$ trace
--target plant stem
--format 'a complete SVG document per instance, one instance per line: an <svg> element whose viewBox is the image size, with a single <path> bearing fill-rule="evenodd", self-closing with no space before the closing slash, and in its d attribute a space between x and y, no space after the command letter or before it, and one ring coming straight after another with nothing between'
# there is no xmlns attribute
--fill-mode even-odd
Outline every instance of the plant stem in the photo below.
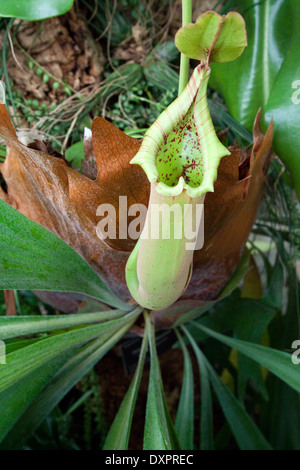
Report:
<svg viewBox="0 0 300 470"><path fill-rule="evenodd" d="M178 95L180 95L184 89L188 82L189 68L189 58L183 54L181 53L180 61L180 65L179 84ZM182 0L182 26L184 26L192 21L192 0Z"/></svg>

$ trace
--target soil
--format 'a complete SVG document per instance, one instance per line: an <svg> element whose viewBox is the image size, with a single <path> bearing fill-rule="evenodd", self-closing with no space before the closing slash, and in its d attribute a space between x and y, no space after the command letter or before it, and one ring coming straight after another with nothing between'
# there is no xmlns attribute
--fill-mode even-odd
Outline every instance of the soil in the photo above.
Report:
<svg viewBox="0 0 300 470"><path fill-rule="evenodd" d="M72 90L77 91L88 85L93 85L101 81L105 60L101 45L95 41L85 22L72 10L63 16L48 19L42 22L32 22L22 21L19 26L19 20L15 21L11 34L14 35L8 55L7 62L8 73L17 89L21 92L23 99L37 99L46 103L51 104L65 97L63 84L67 84ZM44 73L48 73L51 78L47 83L43 80ZM55 81L61 84L59 90L52 89ZM4 31L0 33L0 45L3 44ZM44 72L39 75L35 71L39 67Z"/></svg>

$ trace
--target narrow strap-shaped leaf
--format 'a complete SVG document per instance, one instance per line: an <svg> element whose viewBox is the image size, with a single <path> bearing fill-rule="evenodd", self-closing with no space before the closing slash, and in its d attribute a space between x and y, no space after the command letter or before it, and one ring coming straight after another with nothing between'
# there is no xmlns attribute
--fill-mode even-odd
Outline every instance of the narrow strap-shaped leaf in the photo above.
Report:
<svg viewBox="0 0 300 470"><path fill-rule="evenodd" d="M299 370L293 363L291 359L291 355L287 353L253 343L232 338L216 332L200 324L195 323L194 326L196 326L211 336L242 353L246 356L252 359L268 369L293 388L298 392L300 392L300 375Z"/></svg>
<svg viewBox="0 0 300 470"><path fill-rule="evenodd" d="M13 352L28 346L35 343L43 340L42 336L37 338L25 339L21 340L17 338L13 340L9 340L5 343L6 345L6 355L10 354Z"/></svg>
<svg viewBox="0 0 300 470"><path fill-rule="evenodd" d="M127 330L135 320L141 309L137 309L135 313L127 315L126 319L116 320L96 326L101 326L101 331L97 330L92 331L89 327L76 330L76 336L72 335L72 331L66 334L56 335L12 353L7 356L7 364L0 378L0 387L3 393L0 393L1 407L3 407L3 414L0 425L0 442L14 424L14 423L57 372L60 368L65 369L64 363L69 360L80 346L88 340L102 333L100 339L101 344L108 340L118 330L122 330L122 326ZM26 367L29 362L30 367Z"/></svg>
<svg viewBox="0 0 300 470"><path fill-rule="evenodd" d="M225 416L231 428L233 434L241 450L271 450L271 447L257 426L247 413L241 403L236 398L227 386L223 382L213 368L208 362L204 356L202 355L204 361L209 372L212 385L222 407Z"/></svg>
<svg viewBox="0 0 300 470"><path fill-rule="evenodd" d="M24 377L16 383L13 383L0 393L1 407L0 438L0 443L35 397L42 391L45 386L63 365L67 361L69 360L76 351L76 349L69 348L67 351L62 352L59 356L52 358L47 362L40 366L38 366L29 374Z"/></svg>
<svg viewBox="0 0 300 470"><path fill-rule="evenodd" d="M209 107L213 120L218 122L223 128L229 127L238 141L241 145L243 141L249 145L253 143L253 137L251 133L242 125L229 114L225 107L220 104L219 101L215 101L211 99L208 99L208 103Z"/></svg>
<svg viewBox="0 0 300 470"><path fill-rule="evenodd" d="M151 323L149 316L146 314L146 329L149 337L150 353L150 371L148 391L144 437L144 450L174 450L179 449L179 444L167 407L164 394L160 369L156 350L154 326Z"/></svg>
<svg viewBox="0 0 300 470"><path fill-rule="evenodd" d="M129 388L124 398L112 425L110 429L103 449L106 450L127 450L130 434L132 420L137 397L143 371L144 364L148 343L148 335L146 329L141 348L138 364L133 378Z"/></svg>
<svg viewBox="0 0 300 470"><path fill-rule="evenodd" d="M32 372L24 376L17 382L4 389L0 395L1 405L4 411L0 426L0 442L11 428L15 422L52 378L64 365L76 352L80 344L76 343L72 347L68 343L64 349L58 348L54 344L53 348L59 351L55 356L50 357L48 361L43 361L41 365L38 358L36 358L36 365ZM107 331L103 331L100 338L101 344L108 340L114 333L119 326L115 324L115 330L112 330L110 324ZM27 347L22 351L26 361ZM56 335L57 338L62 335Z"/></svg>
<svg viewBox="0 0 300 470"><path fill-rule="evenodd" d="M5 368L1 371L0 382L0 392L27 376L37 368L70 349L79 347L88 341L102 334L108 333L127 324L132 320L136 319L142 309L138 308L135 311L122 318L99 324L80 328L62 334L50 336L43 340L11 353L7 357L7 362Z"/></svg>
<svg viewBox="0 0 300 470"><path fill-rule="evenodd" d="M213 300L208 302L204 306L195 308L179 316L175 323L176 327L189 322L199 317L209 309L215 302L221 298L228 296L238 286L245 275L249 268L249 256L250 252L246 249L230 280L219 296L217 300Z"/></svg>
<svg viewBox="0 0 300 470"><path fill-rule="evenodd" d="M213 449L213 423L212 400L210 385L209 380L207 367L199 348L192 336L186 328L182 325L182 329L185 333L189 340L189 341L193 348L197 361L199 369L200 374L201 386L201 404L200 427L200 449L204 450L208 450Z"/></svg>
<svg viewBox="0 0 300 470"><path fill-rule="evenodd" d="M175 427L179 442L182 450L194 450L194 383L192 362L187 348L181 336L177 330L175 330L183 353L184 364L183 375L183 380L180 397L176 418Z"/></svg>
<svg viewBox="0 0 300 470"><path fill-rule="evenodd" d="M40 225L32 221L0 199L0 289L49 290L82 293L100 300L112 306L130 311L131 307L123 302L111 292L101 279L79 254L61 239Z"/></svg>
<svg viewBox="0 0 300 470"><path fill-rule="evenodd" d="M106 321L114 319L122 316L126 313L121 310L110 310L106 311L88 313L64 315L31 316L5 317L0 317L0 337L2 341L11 338L15 338L21 336L30 335L43 332L54 331L52 330L67 328L79 325L84 325Z"/></svg>
<svg viewBox="0 0 300 470"><path fill-rule="evenodd" d="M198 349L197 355L200 355L205 366L209 373L210 381L217 396L225 416L231 428L233 434L241 450L269 450L272 448L261 432L247 413L241 403L236 398L230 390L224 383L207 360L200 349L194 341L192 346Z"/></svg>
<svg viewBox="0 0 300 470"><path fill-rule="evenodd" d="M102 336L93 341L68 361L60 369L42 392L36 396L24 413L20 416L18 420L0 445L1 449L20 449L58 403L81 378L111 349L123 336L133 323L133 319L117 331ZM23 394L23 389L18 387L18 392L15 396L15 400Z"/></svg>

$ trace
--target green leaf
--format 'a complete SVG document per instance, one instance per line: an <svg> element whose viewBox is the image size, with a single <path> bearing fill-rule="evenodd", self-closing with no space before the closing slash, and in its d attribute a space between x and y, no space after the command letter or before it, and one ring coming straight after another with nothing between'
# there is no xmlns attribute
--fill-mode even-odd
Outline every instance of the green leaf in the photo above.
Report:
<svg viewBox="0 0 300 470"><path fill-rule="evenodd" d="M219 300L227 296L232 293L234 289L238 287L250 267L250 251L246 248L229 282L228 283L222 291L219 296Z"/></svg>
<svg viewBox="0 0 300 470"><path fill-rule="evenodd" d="M186 328L182 326L182 329L185 333L189 340L189 341L193 348L198 363L200 375L201 391L201 404L200 427L200 449L204 450L208 450L213 449L213 423L212 400L211 391L209 381L208 371L204 357L201 353L199 348L192 336Z"/></svg>
<svg viewBox="0 0 300 470"><path fill-rule="evenodd" d="M132 324L132 318L129 322L116 331L107 335L103 335L86 346L79 352L65 363L44 389L31 403L24 413L20 416L18 420L2 442L0 448L7 449L20 449L32 435L36 429L72 387L102 358L122 337ZM24 389L20 387L14 397L16 401L23 396Z"/></svg>
<svg viewBox="0 0 300 470"><path fill-rule="evenodd" d="M232 434L230 427L226 421L225 423L219 431L215 439L215 450L227 450L229 445Z"/></svg>
<svg viewBox="0 0 300 470"><path fill-rule="evenodd" d="M146 58L144 63L147 63L154 60L162 61L166 63L170 63L175 61L178 57L179 56L179 52L175 45L175 44L174 40L168 40L170 41L160 42L152 49L150 53Z"/></svg>
<svg viewBox="0 0 300 470"><path fill-rule="evenodd" d="M183 354L184 361L183 380L178 408L176 417L175 428L182 451L183 450L194 450L194 386L193 369L192 364L188 350L180 334L175 330L178 337Z"/></svg>
<svg viewBox="0 0 300 470"><path fill-rule="evenodd" d="M78 325L80 326L94 323L98 323L123 316L125 312L120 310L110 310L108 311L66 315L29 316L7 317L0 317L0 339L3 340L20 336L30 335L38 333L73 327Z"/></svg>
<svg viewBox="0 0 300 470"><path fill-rule="evenodd" d="M179 444L167 407L164 394L160 369L156 349L154 328L148 315L146 317L146 330L149 337L150 353L150 371L148 391L144 437L144 450L174 450L179 449Z"/></svg>
<svg viewBox="0 0 300 470"><path fill-rule="evenodd" d="M179 76L177 72L173 69L166 63L161 61L156 60L154 61L150 61L143 66L143 72L148 84L156 87L164 92L168 89L178 89Z"/></svg>
<svg viewBox="0 0 300 470"><path fill-rule="evenodd" d="M203 360L205 363L210 375L210 379L215 392L222 407L223 412L231 428L233 434L241 450L271 450L271 447L261 432L247 413L241 403L235 397L228 387L223 382L219 377L213 368L208 362L200 350L199 350Z"/></svg>
<svg viewBox="0 0 300 470"><path fill-rule="evenodd" d="M296 411L300 409L300 394L283 382L277 377L269 374L267 382L267 387L270 392L270 398L268 402L263 403L261 412L263 428L269 437L269 441L275 449L284 450L291 450L300 449L300 414ZM290 349L293 342L299 333L298 319L297 314L299 310L299 295L300 291L295 266L287 262L287 278L285 282L288 287L288 298L287 307L284 315L277 316L272 323L270 330L270 341L273 346L279 349ZM274 296L276 295L274 290Z"/></svg>
<svg viewBox="0 0 300 470"><path fill-rule="evenodd" d="M61 15L65 13L71 9L73 5L73 0L13 0L9 1L5 0L0 0L0 17L8 17L19 18L25 20L31 21L40 20Z"/></svg>
<svg viewBox="0 0 300 470"><path fill-rule="evenodd" d="M195 24L190 23L179 29L175 37L175 43L177 48L184 54L190 58L200 60L204 62L207 60L214 62L228 62L233 60L240 56L247 45L247 38L244 20L237 12L230 12L225 16L221 16L215 12L210 11L200 15L197 19Z"/></svg>
<svg viewBox="0 0 300 470"><path fill-rule="evenodd" d="M228 302L224 305L218 308L210 315L203 316L196 322L191 323L196 326L200 324L219 332L224 332L233 331L235 336L241 339L245 339L252 342L260 342L263 334L269 323L274 317L277 311L259 300L254 299L238 298Z"/></svg>
<svg viewBox="0 0 300 470"><path fill-rule="evenodd" d="M112 306L126 310L132 309L115 296L105 285L101 279L85 261L66 243L40 225L27 218L0 199L0 289L47 290L77 292L96 298Z"/></svg>
<svg viewBox="0 0 300 470"><path fill-rule="evenodd" d="M282 310L283 306L283 298L282 294L284 286L284 272L282 262L279 257L278 257L274 266L272 270L271 277L266 291L261 300L264 303L275 309Z"/></svg>
<svg viewBox="0 0 300 470"><path fill-rule="evenodd" d="M133 415L143 370L148 343L148 336L146 330L142 343L138 365L130 386L124 398L108 434L103 450L128 450L128 445Z"/></svg>
<svg viewBox="0 0 300 470"><path fill-rule="evenodd" d="M273 117L274 123L274 150L280 157L290 172L297 192L298 197L300 200L300 138L299 133L300 119L299 115L300 97L299 89L300 87L300 65L299 60L300 26L300 3L292 0L286 3L291 7L290 16L293 22L292 27L292 36L289 48L285 55L285 58L272 86L267 103L265 107L264 121L266 126Z"/></svg>
<svg viewBox="0 0 300 470"><path fill-rule="evenodd" d="M254 119L259 108L265 106L276 76L282 64L290 40L291 28L290 8L286 0L265 0L258 2L254 0L236 0L235 4L245 19L248 39L248 45L243 54L230 65L212 64L212 71L210 85L224 96L228 108L232 116L236 119L250 131L252 130Z"/></svg>
<svg viewBox="0 0 300 470"><path fill-rule="evenodd" d="M84 158L84 146L83 141L80 141L75 143L66 149L65 153L65 157L68 162L72 163L75 167L80 169L81 167L81 163Z"/></svg>
<svg viewBox="0 0 300 470"><path fill-rule="evenodd" d="M236 60L230 67L222 64L212 64L212 72L210 85L220 93L225 99L227 107L234 118L251 131L257 111L262 107L262 120L265 129L273 117L274 121L274 149L290 172L299 198L300 194L300 160L298 156L300 151L299 120L299 83L300 65L298 59L298 47L300 39L300 2L293 0L236 0L235 5L245 18L249 44L243 55Z"/></svg>
<svg viewBox="0 0 300 470"><path fill-rule="evenodd" d="M221 128L225 128L229 127L231 132L233 133L234 138L236 138L240 146L252 144L253 140L252 134L243 126L229 114L224 105L219 102L218 100L208 99L209 110L210 110L213 121Z"/></svg>
<svg viewBox="0 0 300 470"><path fill-rule="evenodd" d="M101 88L99 92L99 96L104 100L114 94L119 94L123 90L129 90L139 83L143 76L143 70L140 64L134 63L129 62L120 66L113 72L108 76L104 84Z"/></svg>
<svg viewBox="0 0 300 470"><path fill-rule="evenodd" d="M250 252L246 249L243 254L241 259L230 280L219 296L215 301L210 301L206 303L203 307L199 307L189 311L181 315L176 322L175 325L176 326L189 322L194 319L201 316L208 310L217 302L224 297L229 296L238 286L241 282L245 274L249 268L249 260Z"/></svg>
<svg viewBox="0 0 300 470"><path fill-rule="evenodd" d="M71 358L74 353L75 349L69 348L57 356L39 366L37 360L37 365L32 372L28 374L16 382L6 386L4 390L0 394L2 413L1 412L0 443L27 407L32 401L42 390L57 371L63 366L65 362ZM26 351L27 348L23 348L21 352Z"/></svg>
<svg viewBox="0 0 300 470"><path fill-rule="evenodd" d="M266 329L275 316L278 310L268 305L260 300L242 298L229 301L224 305L216 308L214 312L210 315L203 316L196 322L222 333L226 333L231 330L237 338L253 342L260 343ZM262 374L261 368L256 362L245 356L238 354L238 397L243 399L248 381L251 380L261 394L265 399L269 398L267 392ZM197 327L200 336L202 334ZM197 325L193 321L192 325Z"/></svg>
<svg viewBox="0 0 300 470"><path fill-rule="evenodd" d="M290 354L270 348L256 344L231 338L216 332L198 323L198 327L209 335L229 346L237 350L265 367L298 392L300 392L300 376L299 371L292 362Z"/></svg>
<svg viewBox="0 0 300 470"><path fill-rule="evenodd" d="M35 343L42 340L42 338L27 339L23 340L18 338L14 340L9 340L5 342L6 346L6 353L7 355L19 349L21 349L25 347Z"/></svg>
<svg viewBox="0 0 300 470"><path fill-rule="evenodd" d="M276 450L300 450L300 418L299 414L296 410L300 410L300 395L286 384L274 376L270 376L268 383L268 387L270 391L270 400L263 404L261 415L262 415L262 425L266 433L269 437L269 441Z"/></svg>
<svg viewBox="0 0 300 470"><path fill-rule="evenodd" d="M226 418L234 436L241 450L262 450L271 449L270 445L247 413L242 405L219 377L213 368L207 360L198 346L193 339L191 343L197 357L201 360L202 368L204 368L208 371L211 383L217 396ZM187 338L192 339L190 333Z"/></svg>

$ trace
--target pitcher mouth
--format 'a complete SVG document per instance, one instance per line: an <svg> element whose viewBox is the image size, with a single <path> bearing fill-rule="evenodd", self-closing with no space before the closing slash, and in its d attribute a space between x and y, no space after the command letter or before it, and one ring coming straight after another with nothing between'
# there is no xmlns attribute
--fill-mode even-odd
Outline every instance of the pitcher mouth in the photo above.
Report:
<svg viewBox="0 0 300 470"><path fill-rule="evenodd" d="M139 151L130 163L141 165L145 172L150 182L157 182L157 192L169 196L178 196L184 189L190 197L200 197L209 191L213 191L213 184L217 176L217 168L222 157L231 153L221 144L216 134L211 120L206 97L207 85L210 74L210 67L201 63L196 68L187 86L181 95L163 112L146 133Z"/></svg>

